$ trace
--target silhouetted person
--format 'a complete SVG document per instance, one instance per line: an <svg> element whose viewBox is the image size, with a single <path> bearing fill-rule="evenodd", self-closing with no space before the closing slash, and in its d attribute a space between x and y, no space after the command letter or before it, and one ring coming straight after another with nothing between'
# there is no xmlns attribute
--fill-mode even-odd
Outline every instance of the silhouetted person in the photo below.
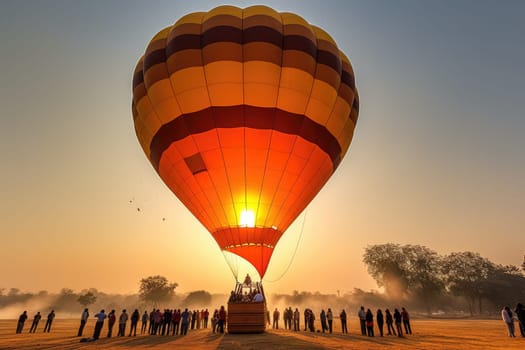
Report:
<svg viewBox="0 0 525 350"><path fill-rule="evenodd" d="M128 319L128 315L125 308L123 310L120 316L119 317L119 325L118 336L123 336L125 335L125 331L126 325Z"/></svg>
<svg viewBox="0 0 525 350"><path fill-rule="evenodd" d="M360 322L361 334L366 336L367 335L366 322L366 313L363 306L362 305L358 313L358 317Z"/></svg>
<svg viewBox="0 0 525 350"><path fill-rule="evenodd" d="M132 314L131 319L130 331L129 336L133 335L136 336L137 326L140 316L139 312L136 308Z"/></svg>
<svg viewBox="0 0 525 350"><path fill-rule="evenodd" d="M112 337L112 330L116 321L116 318L115 311L113 308L109 313L107 319L108 317L108 330L107 337L110 338Z"/></svg>
<svg viewBox="0 0 525 350"><path fill-rule="evenodd" d="M398 337L403 337L403 333L401 325L402 321L402 316L398 309L397 308L394 310L394 314L393 316L395 323L396 328Z"/></svg>
<svg viewBox="0 0 525 350"><path fill-rule="evenodd" d="M311 332L315 332L315 315L313 311L311 310L310 309L309 316L310 314L308 325L309 323L309 329Z"/></svg>
<svg viewBox="0 0 525 350"><path fill-rule="evenodd" d="M196 318L197 316L196 325L196 329L200 329L201 325L201 322L202 312L201 312L198 310L196 310Z"/></svg>
<svg viewBox="0 0 525 350"><path fill-rule="evenodd" d="M194 309L191 317L191 330L195 329L196 319L196 312Z"/></svg>
<svg viewBox="0 0 525 350"><path fill-rule="evenodd" d="M203 327L206 328L207 328L208 324L209 317L209 313L208 309L205 309L204 313L203 314Z"/></svg>
<svg viewBox="0 0 525 350"><path fill-rule="evenodd" d="M299 331L300 329L300 313L298 309L299 308L296 308L293 314L293 317L294 331Z"/></svg>
<svg viewBox="0 0 525 350"><path fill-rule="evenodd" d="M147 324L149 317L147 312L145 309L143 316L142 314L141 326L141 330L140 334L142 334L146 332L147 330Z"/></svg>
<svg viewBox="0 0 525 350"><path fill-rule="evenodd" d="M393 319L392 314L391 314L389 309L386 309L385 311L385 315L388 333L386 334L391 335L396 335L396 332L393 325Z"/></svg>
<svg viewBox="0 0 525 350"><path fill-rule="evenodd" d="M401 311L402 321L405 329L405 333L408 334L412 334L410 322L410 318L408 313L404 307L402 307L402 313Z"/></svg>
<svg viewBox="0 0 525 350"><path fill-rule="evenodd" d="M219 331L220 333L224 333L224 329L226 322L227 318L227 314L225 309L224 306L221 306L219 310L218 316L219 318L218 323Z"/></svg>
<svg viewBox="0 0 525 350"><path fill-rule="evenodd" d="M307 331L308 326L309 312L310 312L308 308L305 308L304 313L304 331Z"/></svg>
<svg viewBox="0 0 525 350"><path fill-rule="evenodd" d="M179 332L180 323L181 317L181 313L180 309L176 309L178 310L173 310L173 314L172 316L173 322L172 335L177 335Z"/></svg>
<svg viewBox="0 0 525 350"><path fill-rule="evenodd" d="M508 306L505 306L501 312L503 321L504 321L508 329L509 337L515 337L515 333L513 316L512 312Z"/></svg>
<svg viewBox="0 0 525 350"><path fill-rule="evenodd" d="M515 310L516 315L518 319L519 329L520 327L520 332L522 337L525 337L525 307L520 303L518 303Z"/></svg>
<svg viewBox="0 0 525 350"><path fill-rule="evenodd" d="M279 328L279 323L280 313L276 307L273 313L273 323L272 328L277 329Z"/></svg>
<svg viewBox="0 0 525 350"><path fill-rule="evenodd" d="M251 286L252 281L248 273L247 274L245 278L244 283L247 286Z"/></svg>
<svg viewBox="0 0 525 350"><path fill-rule="evenodd" d="M288 308L285 308L283 314L283 318L285 329L289 329L288 327L289 323L289 319L290 315Z"/></svg>
<svg viewBox="0 0 525 350"><path fill-rule="evenodd" d="M374 324L373 320L374 318L372 313L370 309L367 309L367 311L365 315L366 324L367 334L370 337L374 337Z"/></svg>
<svg viewBox="0 0 525 350"><path fill-rule="evenodd" d="M347 326L347 315L345 310L343 309L340 314L340 319L341 323L342 333L348 333Z"/></svg>
<svg viewBox="0 0 525 350"><path fill-rule="evenodd" d="M156 335L158 331L160 334L161 328L160 330L162 319L162 315L160 311L160 309L156 309L153 313L153 329L152 334L155 335Z"/></svg>
<svg viewBox="0 0 525 350"><path fill-rule="evenodd" d="M148 332L150 335L154 334L153 331L154 333L155 315L155 309L154 309L150 312L149 317L149 328Z"/></svg>
<svg viewBox="0 0 525 350"><path fill-rule="evenodd" d="M320 317L322 332L325 333L325 330L329 329L328 328L326 320L326 314L324 310L323 308L320 314Z"/></svg>
<svg viewBox="0 0 525 350"><path fill-rule="evenodd" d="M22 333L22 332L24 325L25 322L28 317L27 315L27 311L23 311L23 312L19 317L17 325L16 332L18 334Z"/></svg>
<svg viewBox="0 0 525 350"><path fill-rule="evenodd" d="M104 309L103 308L100 312L95 315L95 318L97 318L95 325L93 337L95 340L99 339L101 330L102 330L103 324L107 316Z"/></svg>
<svg viewBox="0 0 525 350"><path fill-rule="evenodd" d="M31 333L35 333L39 322L41 318L41 316L40 312L36 312L38 313L34 315L33 321L29 332Z"/></svg>
<svg viewBox="0 0 525 350"><path fill-rule="evenodd" d="M186 335L187 333L189 322L190 312L189 314L187 307L181 314L181 335Z"/></svg>
<svg viewBox="0 0 525 350"><path fill-rule="evenodd" d="M326 315L328 324L328 330L331 335L333 328L333 314L330 308L329 307Z"/></svg>
<svg viewBox="0 0 525 350"><path fill-rule="evenodd" d="M81 315L80 324L77 336L82 336L83 331L86 323L89 317L89 315L88 308L85 308Z"/></svg>
<svg viewBox="0 0 525 350"><path fill-rule="evenodd" d="M384 319L383 314L381 309L378 309L376 315L376 320L379 331L381 337L383 337L383 331Z"/></svg>
<svg viewBox="0 0 525 350"><path fill-rule="evenodd" d="M46 322L43 333L44 332L50 332L51 326L55 317L55 313L53 309L48 315L46 321Z"/></svg>
<svg viewBox="0 0 525 350"><path fill-rule="evenodd" d="M218 322L218 309L215 309L213 314L212 317L211 321L212 327L212 333L216 333L217 332Z"/></svg>
<svg viewBox="0 0 525 350"><path fill-rule="evenodd" d="M171 322L171 314L170 310L166 309L165 309L163 314L162 323L162 329L161 333L162 335L166 335L166 331L169 335L169 329ZM194 315L195 317L195 313L194 311Z"/></svg>

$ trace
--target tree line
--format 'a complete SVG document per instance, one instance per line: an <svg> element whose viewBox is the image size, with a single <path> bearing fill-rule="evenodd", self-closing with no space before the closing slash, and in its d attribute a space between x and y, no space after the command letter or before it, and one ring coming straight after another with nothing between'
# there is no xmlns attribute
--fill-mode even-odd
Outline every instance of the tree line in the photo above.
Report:
<svg viewBox="0 0 525 350"><path fill-rule="evenodd" d="M418 245L403 245L388 243L366 247L363 256L363 260L370 274L384 292L357 289L334 294L323 294L319 292L293 290L292 294L274 294L268 297L270 303L286 306L292 305L325 308L329 306L336 309L358 310L360 305L367 305L371 307L383 307L395 305L404 305L415 311L430 314L488 315L498 313L504 305L514 305L518 302L525 302L525 262L520 270L518 266L497 264L473 252L458 252L445 255L441 255L426 247ZM44 291L33 293L22 292L16 288L7 289L0 288L0 316L5 317L5 310L10 306L17 306L16 314L23 305L32 310L36 304L41 310L52 309L62 314L77 315L80 306L111 309L120 309L124 306L139 309L178 305L189 307L207 307L222 304L227 300L227 294L213 294L204 290L193 291L185 294L176 294L177 283L168 281L166 277L157 275L144 278L139 281L138 293L129 295L105 293L94 288L85 289L77 293L71 289L64 288L58 293L51 293Z"/></svg>
<svg viewBox="0 0 525 350"><path fill-rule="evenodd" d="M227 294L212 294L203 290L198 290L176 295L175 290L179 285L174 282L169 282L167 278L159 275L144 278L140 280L138 294L114 294L106 293L95 288L86 289L76 292L69 288L63 288L57 293L53 293L43 290L36 293L24 292L17 288L0 288L0 317L14 317L20 313L20 309L26 309L44 312L53 309L63 317L76 315L80 308L91 307L95 309L113 309L132 308L143 309L155 307L162 305L184 305L188 307L199 307L211 305L216 302L224 302L227 298Z"/></svg>
<svg viewBox="0 0 525 350"><path fill-rule="evenodd" d="M427 247L418 245L402 245L390 243L369 246L364 250L363 261L366 265L369 273L390 299L397 302L409 301L423 308L429 314L438 310L451 311L467 308L469 315L491 313L499 311L505 305L514 305L518 302L523 302L525 287L525 261L521 268L513 265L503 265L495 263L477 253L471 252L456 252L445 255L440 255Z"/></svg>

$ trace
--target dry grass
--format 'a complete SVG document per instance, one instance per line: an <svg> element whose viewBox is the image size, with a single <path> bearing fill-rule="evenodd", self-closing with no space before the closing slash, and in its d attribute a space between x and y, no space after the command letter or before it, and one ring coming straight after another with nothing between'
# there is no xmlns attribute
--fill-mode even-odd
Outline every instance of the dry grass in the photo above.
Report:
<svg viewBox="0 0 525 350"><path fill-rule="evenodd" d="M358 323L353 319L349 324L350 333L346 335L340 334L339 326L334 320L335 330L333 334L288 331L283 329L275 330L270 329L266 333L253 335L214 334L208 329L192 330L185 336L148 336L102 338L95 342L87 343L79 343L80 338L76 337L79 321L59 319L54 322L51 333L41 333L46 320L41 321L36 334L28 334L31 321L26 322L23 334L15 334L16 320L0 320L0 350L15 349L117 349L121 350L130 349L232 349L371 349L383 348L404 350L409 349L525 349L525 337L509 338L506 333L506 328L501 320L412 320L414 335L401 338L391 336L370 338L359 335ZM90 320L85 328L84 335L88 337L92 335L95 320ZM105 326L101 335L107 334Z"/></svg>

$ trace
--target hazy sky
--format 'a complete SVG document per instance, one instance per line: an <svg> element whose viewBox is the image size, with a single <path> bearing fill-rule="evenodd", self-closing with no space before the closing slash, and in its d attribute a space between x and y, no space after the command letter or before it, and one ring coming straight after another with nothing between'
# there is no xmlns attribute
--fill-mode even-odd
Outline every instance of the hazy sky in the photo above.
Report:
<svg viewBox="0 0 525 350"><path fill-rule="evenodd" d="M302 1L264 1L278 11L291 11L329 32L353 63L361 101L360 115L351 149L330 181L291 228L278 245L266 276L267 293L301 290L330 292L377 288L361 260L365 246L388 242L425 245L441 254L470 250L501 264L521 264L525 250L525 1ZM135 136L131 113L131 82L134 66L153 35L188 12L208 10L222 3L211 1L58 1L0 0L0 288L16 287L26 291L96 288L108 292L137 292L140 278L159 274L179 283L179 292L203 289L228 293L235 281L215 241L163 184L144 155ZM297 243L297 253L286 274L281 279ZM229 1L233 6L246 7L256 2Z"/></svg>

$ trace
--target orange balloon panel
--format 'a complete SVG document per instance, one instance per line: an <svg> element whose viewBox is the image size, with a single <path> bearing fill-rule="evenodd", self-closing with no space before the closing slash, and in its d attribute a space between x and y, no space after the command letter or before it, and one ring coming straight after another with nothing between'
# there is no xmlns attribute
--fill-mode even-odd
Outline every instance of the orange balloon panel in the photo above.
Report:
<svg viewBox="0 0 525 350"><path fill-rule="evenodd" d="M133 82L133 117L137 136L148 158L165 183L208 230L221 248L245 258L264 276L274 248L284 232L320 190L334 172L349 147L356 123L359 108L358 95L350 62L325 31L308 24L301 17L287 13L278 13L268 7L255 6L244 9L222 5L206 13L196 13L185 16L173 25L160 31L152 40L136 67Z"/></svg>

